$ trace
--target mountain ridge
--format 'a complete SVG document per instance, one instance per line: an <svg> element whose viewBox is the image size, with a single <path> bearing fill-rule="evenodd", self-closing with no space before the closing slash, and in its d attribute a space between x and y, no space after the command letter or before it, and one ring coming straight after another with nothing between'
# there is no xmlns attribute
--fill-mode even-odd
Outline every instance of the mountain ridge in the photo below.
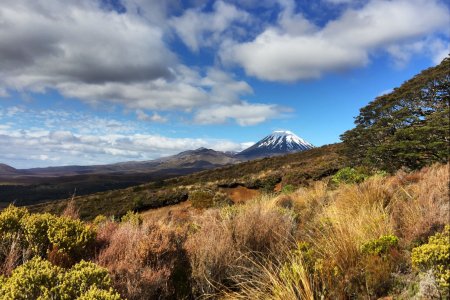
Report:
<svg viewBox="0 0 450 300"><path fill-rule="evenodd" d="M287 130L278 130L273 132L269 135L265 137L253 145L237 154L236 153L236 157L249 160L254 159L286 154L291 153L305 151L315 147L310 143L301 138L292 132Z"/></svg>

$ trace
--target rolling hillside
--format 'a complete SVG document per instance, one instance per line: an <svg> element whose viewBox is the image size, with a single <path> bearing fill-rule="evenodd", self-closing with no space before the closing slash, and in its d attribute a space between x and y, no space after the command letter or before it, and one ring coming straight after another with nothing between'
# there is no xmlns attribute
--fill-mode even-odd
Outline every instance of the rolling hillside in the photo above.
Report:
<svg viewBox="0 0 450 300"><path fill-rule="evenodd" d="M90 219L99 214L121 216L129 210L144 210L182 202L189 198L190 193L201 190L210 190L215 195L219 195L228 189L241 186L253 190L274 191L276 185L293 185L297 186L306 185L310 182L333 174L345 165L345 159L339 154L342 144L333 144L302 152L250 161L184 176L154 182L124 189L103 192L84 196L78 196L73 199L80 210L81 218ZM46 211L56 213L62 212L67 204L67 200L44 203L28 207L33 211L38 212Z"/></svg>

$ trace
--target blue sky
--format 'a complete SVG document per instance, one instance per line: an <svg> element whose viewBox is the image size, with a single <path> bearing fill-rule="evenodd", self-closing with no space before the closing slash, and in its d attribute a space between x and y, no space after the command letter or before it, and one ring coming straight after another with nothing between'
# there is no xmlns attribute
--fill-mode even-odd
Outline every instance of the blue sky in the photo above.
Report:
<svg viewBox="0 0 450 300"><path fill-rule="evenodd" d="M317 1L265 0L220 1L94 0L69 1L49 0L3 0L0 9L0 130L0 162L20 168L78 164L98 164L151 159L201 147L225 151L240 151L274 130L290 130L317 146L339 141L339 135L352 126L359 109L378 96L389 91L422 70L439 63L449 52L449 2L438 0L322 0Z"/></svg>

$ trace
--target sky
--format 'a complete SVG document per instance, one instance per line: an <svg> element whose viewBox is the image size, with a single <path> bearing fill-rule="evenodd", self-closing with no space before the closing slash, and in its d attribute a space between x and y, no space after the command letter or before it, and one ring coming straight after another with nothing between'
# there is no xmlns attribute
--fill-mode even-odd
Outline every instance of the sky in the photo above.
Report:
<svg viewBox="0 0 450 300"><path fill-rule="evenodd" d="M360 108L382 94L387 93L422 70L437 64L450 53L450 2L441 0L221 0L217 1L143 0L0 0L0 162L19 168L71 165L103 164L135 160L148 160L202 147L223 151L240 151L275 130L290 130L316 146L338 142L340 134L351 128Z"/></svg>

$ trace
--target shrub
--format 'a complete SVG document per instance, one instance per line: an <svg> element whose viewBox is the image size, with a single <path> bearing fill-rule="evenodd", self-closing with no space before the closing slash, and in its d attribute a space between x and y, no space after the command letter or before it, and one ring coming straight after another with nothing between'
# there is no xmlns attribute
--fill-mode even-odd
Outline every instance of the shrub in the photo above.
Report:
<svg viewBox="0 0 450 300"><path fill-rule="evenodd" d="M227 194L223 192L216 192L213 198L213 206L216 207L225 207L234 204L233 202Z"/></svg>
<svg viewBox="0 0 450 300"><path fill-rule="evenodd" d="M428 243L420 246L413 249L411 257L412 265L417 269L421 271L427 271L431 269L434 270L435 275L441 287L448 291L450 279L450 242L449 244L450 236L450 225L446 225L443 232L435 234L436 235L430 237Z"/></svg>
<svg viewBox="0 0 450 300"><path fill-rule="evenodd" d="M138 226L142 225L143 221L142 217L139 214L132 211L128 211L123 217L122 215L121 222L124 223L129 223L133 225L134 226Z"/></svg>
<svg viewBox="0 0 450 300"><path fill-rule="evenodd" d="M359 183L363 181L368 177L367 174L366 174L359 170L354 168L349 167L345 167L347 168L340 169L336 174L332 176L331 181L332 183L336 184L347 183L345 184Z"/></svg>
<svg viewBox="0 0 450 300"><path fill-rule="evenodd" d="M208 190L198 190L189 194L189 199L191 202L193 207L198 208L206 208L213 207L214 205L214 194L212 191Z"/></svg>
<svg viewBox="0 0 450 300"><path fill-rule="evenodd" d="M361 246L361 252L365 254L369 254L373 255L384 256L388 254L389 250L398 245L398 241L399 241L398 237L397 237L393 235L384 235L380 237L380 238L368 241Z"/></svg>
<svg viewBox="0 0 450 300"><path fill-rule="evenodd" d="M103 289L108 290L111 286L111 280L106 269L98 266L91 262L87 262L82 260L65 273L59 276L62 278L59 287L61 296L61 300L68 300L75 299L82 294L89 291L90 288L94 286L99 289Z"/></svg>
<svg viewBox="0 0 450 300"><path fill-rule="evenodd" d="M189 290L189 279L188 275L190 271L184 251L181 246L183 235L166 226L159 224L145 224L139 227L124 223L110 235L108 244L99 254L97 262L108 269L112 277L114 287L128 299L184 299Z"/></svg>
<svg viewBox="0 0 450 300"><path fill-rule="evenodd" d="M121 298L119 294L112 289L106 290L100 289L95 286L92 286L88 291L76 299L79 300L120 300Z"/></svg>
<svg viewBox="0 0 450 300"><path fill-rule="evenodd" d="M16 268L11 275L0 288L0 294L3 295L2 300L43 299L57 299L59 296L58 283L59 279L58 276L62 269L53 265L49 262L38 257L35 258Z"/></svg>
<svg viewBox="0 0 450 300"><path fill-rule="evenodd" d="M287 184L283 186L282 189L282 193L286 194L290 194L294 192L295 191L295 187L294 186L290 184Z"/></svg>
<svg viewBox="0 0 450 300"><path fill-rule="evenodd" d="M49 248L51 243L48 237L48 230L51 225L56 221L57 217L48 213L43 214L31 214L22 220L25 238L29 245L35 255L44 256Z"/></svg>
<svg viewBox="0 0 450 300"><path fill-rule="evenodd" d="M112 298L99 298L102 299L120 299L119 295L111 289L111 281L106 270L90 262L83 261L75 265L68 270L55 266L39 257L35 257L14 270L9 278L4 278L0 290L2 296L1 300L51 299L71 300L83 295L84 299L100 299L95 297L87 298L96 293L99 295L112 296ZM96 289L95 293L90 290L94 288ZM103 293L100 289L105 289Z"/></svg>
<svg viewBox="0 0 450 300"><path fill-rule="evenodd" d="M90 226L86 225L81 221L72 219L65 217L58 217L50 225L48 229L48 236L49 240L58 250L60 252L67 254L76 259L83 257L87 252L89 246L93 245L96 235L94 230Z"/></svg>
<svg viewBox="0 0 450 300"><path fill-rule="evenodd" d="M102 224L107 222L108 220L109 219L105 216L100 214L101 215L97 215L92 222L94 224L92 225L98 226Z"/></svg>
<svg viewBox="0 0 450 300"><path fill-rule="evenodd" d="M13 236L22 233L22 219L29 214L27 208L22 208L16 207L11 204L0 213L0 235L3 239L12 237Z"/></svg>
<svg viewBox="0 0 450 300"><path fill-rule="evenodd" d="M143 209L145 207L143 198L141 197L143 196L135 196L133 200L133 210L135 211L139 211Z"/></svg>

